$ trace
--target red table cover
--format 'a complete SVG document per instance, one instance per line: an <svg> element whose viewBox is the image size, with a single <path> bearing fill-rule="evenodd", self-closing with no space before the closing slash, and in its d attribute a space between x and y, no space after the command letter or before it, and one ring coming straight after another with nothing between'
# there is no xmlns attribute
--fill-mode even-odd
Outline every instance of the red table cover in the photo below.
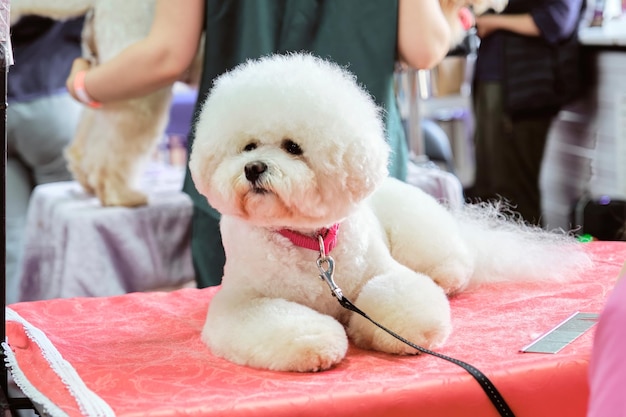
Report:
<svg viewBox="0 0 626 417"><path fill-rule="evenodd" d="M258 370L233 364L212 355L199 339L208 305L217 288L185 289L173 292L135 293L115 297L60 299L12 304L7 310L7 354L12 373L25 392L43 406L50 415L143 416L357 416L498 416L495 410L474 379L460 367L431 356L394 356L350 347L347 357L338 367L320 373L293 373ZM470 363L482 370L496 385L517 416L585 416L588 397L587 370L593 337L593 328L557 354L520 353L521 348L575 312L599 313L626 257L626 242L595 242L586 244L596 262L593 270L566 283L514 283L487 285L451 299L454 332L440 352Z"/></svg>

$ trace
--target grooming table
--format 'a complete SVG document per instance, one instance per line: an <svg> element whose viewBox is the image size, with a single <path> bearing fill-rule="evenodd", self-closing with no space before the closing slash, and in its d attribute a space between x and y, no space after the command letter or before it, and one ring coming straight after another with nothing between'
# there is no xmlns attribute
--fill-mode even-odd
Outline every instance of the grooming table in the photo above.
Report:
<svg viewBox="0 0 626 417"><path fill-rule="evenodd" d="M317 373L294 373L259 370L233 364L212 355L199 339L209 301L219 287L202 289L189 288L170 292L133 293L114 297L61 299L13 304L7 308L7 355L12 374L25 393L51 416L226 416L230 417L249 416L419 416L424 417L497 416L495 410L475 380L461 368L430 355L398 356L363 350L350 346L346 360L333 369ZM482 370L496 385L518 417L585 416L588 394L586 375L594 331L588 331L557 354L519 353L521 348L577 311L599 313L626 257L626 242L594 242L585 244L596 260L596 267L586 275L565 283L523 283L491 284L452 298L453 334L439 352L470 363ZM318 279L313 269L311 279Z"/></svg>
<svg viewBox="0 0 626 417"><path fill-rule="evenodd" d="M175 287L194 279L189 245L192 204L188 196L181 191L183 168L150 163L142 177L140 188L149 194L149 205L135 208L115 207L102 207L97 198L86 194L77 182L59 182L37 186L33 192L29 205L23 262L20 277L20 300L25 301L84 296L108 296L167 287Z"/></svg>

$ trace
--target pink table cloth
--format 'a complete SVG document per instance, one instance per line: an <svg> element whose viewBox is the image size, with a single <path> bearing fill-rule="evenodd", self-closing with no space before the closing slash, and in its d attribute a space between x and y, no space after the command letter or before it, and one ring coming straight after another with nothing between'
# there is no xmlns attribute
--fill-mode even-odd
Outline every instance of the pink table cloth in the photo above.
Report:
<svg viewBox="0 0 626 417"><path fill-rule="evenodd" d="M172 292L135 293L113 297L60 299L12 304L7 309L7 341L4 345L11 372L24 391L51 416L229 416L316 416L497 416L495 410L475 380L461 368L432 356L394 356L350 347L346 360L333 369L317 373L288 373L253 369L233 364L212 355L199 338L208 305L217 288L202 289L184 289ZM490 285L453 297L452 304L454 332L440 352L472 364L481 370L494 382L517 416L585 416L588 397L587 372L594 330L588 331L556 354L520 353L521 348L575 312L600 313L626 256L626 244L621 242L595 242L586 244L597 263L592 271L567 283L522 283Z"/></svg>

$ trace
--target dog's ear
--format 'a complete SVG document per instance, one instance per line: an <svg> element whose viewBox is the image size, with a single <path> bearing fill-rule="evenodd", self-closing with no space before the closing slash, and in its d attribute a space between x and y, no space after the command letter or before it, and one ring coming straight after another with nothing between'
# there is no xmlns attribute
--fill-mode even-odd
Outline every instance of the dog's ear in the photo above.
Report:
<svg viewBox="0 0 626 417"><path fill-rule="evenodd" d="M207 121L200 121L196 126L196 137L193 143L191 152L189 158L188 166L195 186L199 193L207 197L209 191L211 187L211 181L214 171L223 155L218 148L219 142L213 141L206 137L200 137L203 135L209 135L216 134L207 126Z"/></svg>
<svg viewBox="0 0 626 417"><path fill-rule="evenodd" d="M210 166L210 162L205 160L200 156L201 152L197 148L196 143L200 143L197 140L194 144L192 151L189 158L189 168L193 182L199 193L206 196L206 192L208 191L210 179L210 173L208 167Z"/></svg>
<svg viewBox="0 0 626 417"><path fill-rule="evenodd" d="M343 165L350 174L346 176L345 183L346 191L350 194L352 201L359 201L370 195L388 175L388 163L389 147L382 135L379 140L360 142L355 142L350 145L343 157Z"/></svg>

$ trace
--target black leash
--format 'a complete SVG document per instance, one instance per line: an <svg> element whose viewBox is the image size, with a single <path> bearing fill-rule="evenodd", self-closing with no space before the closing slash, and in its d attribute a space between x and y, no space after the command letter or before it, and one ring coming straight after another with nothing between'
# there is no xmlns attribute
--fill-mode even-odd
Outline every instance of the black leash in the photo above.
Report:
<svg viewBox="0 0 626 417"><path fill-rule="evenodd" d="M372 319L344 296L338 300L343 307L357 313L372 323L392 336L422 353L425 353L451 362L463 368L475 378L489 398L494 406L502 417L514 417L514 414L500 393L492 382L487 377L487 376L474 366L462 361L430 350L417 345L404 338L392 331L388 329Z"/></svg>
<svg viewBox="0 0 626 417"><path fill-rule="evenodd" d="M486 375L474 366L462 361L430 350L417 345L413 343L385 327L371 318L343 295L341 290L336 284L333 279L334 265L334 259L325 254L323 247L321 242L320 256L317 261L317 265L320 272L320 278L324 280L329 286L333 295L339 302L341 306L360 315L390 335L422 353L428 354L448 361L461 367L474 377L488 397L500 415L502 417L514 417L514 414L503 397L492 382L488 379Z"/></svg>

